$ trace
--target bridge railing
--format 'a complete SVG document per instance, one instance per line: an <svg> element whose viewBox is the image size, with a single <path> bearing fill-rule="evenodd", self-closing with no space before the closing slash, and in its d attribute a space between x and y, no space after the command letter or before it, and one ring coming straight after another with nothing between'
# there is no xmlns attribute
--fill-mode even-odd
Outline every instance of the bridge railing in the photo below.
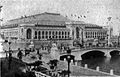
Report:
<svg viewBox="0 0 120 77"><path fill-rule="evenodd" d="M74 51L78 51L78 50L82 51L86 50L99 49L120 49L119 47L88 47L86 48L73 48L70 50Z"/></svg>
<svg viewBox="0 0 120 77"><path fill-rule="evenodd" d="M36 77L52 77L50 76L49 76L40 72L35 71L35 73Z"/></svg>
<svg viewBox="0 0 120 77"><path fill-rule="evenodd" d="M95 49L109 49L107 50L112 49L119 49L120 51L120 47L90 47L84 48L74 47L76 48L71 48L72 53L73 52L78 51L90 50ZM60 52L61 54L64 53L62 54L66 53L65 49L64 51Z"/></svg>

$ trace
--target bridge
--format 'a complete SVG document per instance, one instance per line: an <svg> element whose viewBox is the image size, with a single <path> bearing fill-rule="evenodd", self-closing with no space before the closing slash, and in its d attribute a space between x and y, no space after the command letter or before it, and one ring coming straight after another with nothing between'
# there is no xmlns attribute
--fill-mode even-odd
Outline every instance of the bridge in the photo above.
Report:
<svg viewBox="0 0 120 77"><path fill-rule="evenodd" d="M72 50L71 53L73 55L74 55L76 60L80 60L85 59L85 57L89 58L94 57L102 57L100 56L110 57L118 55L120 55L120 47L114 48L116 47L101 47L103 48L98 47L96 48L95 46L94 48L90 48L78 49L74 48L76 49L70 49ZM63 53L61 55L65 54L67 53Z"/></svg>

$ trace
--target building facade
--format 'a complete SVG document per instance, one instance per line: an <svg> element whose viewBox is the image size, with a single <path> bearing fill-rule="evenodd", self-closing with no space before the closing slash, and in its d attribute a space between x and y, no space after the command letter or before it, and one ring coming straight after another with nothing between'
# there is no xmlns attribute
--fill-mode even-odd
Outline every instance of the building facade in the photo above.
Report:
<svg viewBox="0 0 120 77"><path fill-rule="evenodd" d="M106 44L108 39L107 32L109 31L100 26L94 24L90 24L82 22L69 22L71 23L67 23L68 28L72 30L71 31L70 34L71 32L70 36L71 34L70 38L71 36L73 40L80 40L78 41L82 44L84 44L84 46L89 46L95 44L95 45L99 43L100 44Z"/></svg>
<svg viewBox="0 0 120 77"><path fill-rule="evenodd" d="M8 39L10 38L12 42L17 43L25 43L26 46L30 44L30 42L33 42L35 46L36 47L40 48L41 47L47 47L50 42L52 41L56 41L58 43L69 43L70 39L71 40L69 36L70 36L70 30L67 28L66 27L65 22L67 21L71 21L65 17L62 16L62 15L54 13L46 13L45 11L45 13L29 16L16 19L11 20L6 23L6 24L1 27L1 32L4 36L4 39Z"/></svg>
<svg viewBox="0 0 120 77"><path fill-rule="evenodd" d="M115 35L117 36L112 36L110 40L111 42L111 46L118 47L116 46L120 46L120 36L118 35L119 36Z"/></svg>
<svg viewBox="0 0 120 77"><path fill-rule="evenodd" d="M100 26L94 24L90 24L80 21L74 21L70 20L67 18L59 14L53 13L49 13L45 12L45 13L28 16L20 17L22 18L14 19L9 21L1 27L1 32L4 36L4 39L12 39L10 40L14 43L20 43L24 44L23 47L28 47L31 43L31 42L33 43L35 48L40 48L47 49L47 48L52 41L57 42L58 46L59 44L66 45L73 45L74 41L78 40L80 44L85 46L89 45L93 45L93 43L95 43L97 44L98 42L102 44L103 43L101 42L106 43L106 40L108 40L107 32L109 31Z"/></svg>

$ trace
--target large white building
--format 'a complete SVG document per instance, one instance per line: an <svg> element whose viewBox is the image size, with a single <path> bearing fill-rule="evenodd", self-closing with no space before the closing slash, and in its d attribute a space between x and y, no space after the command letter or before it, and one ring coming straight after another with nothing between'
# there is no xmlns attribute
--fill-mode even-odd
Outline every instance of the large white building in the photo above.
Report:
<svg viewBox="0 0 120 77"><path fill-rule="evenodd" d="M7 39L9 38L13 41L12 42L20 43L24 43L25 46L29 45L31 41L34 43L35 47L42 47L40 46L44 47L47 47L49 42L51 42L51 40L54 40L61 43L69 43L70 39L71 40L69 36L70 34L70 30L67 28L66 27L65 22L70 21L70 20L65 17L62 16L62 15L54 13L49 13L45 12L45 13L35 15L27 16L16 19L11 20L6 23L6 24L1 27L1 32L4 36L6 40Z"/></svg>
<svg viewBox="0 0 120 77"><path fill-rule="evenodd" d="M59 14L53 13L48 13L46 12L44 13L29 16L25 16L20 18L14 19L9 21L1 27L1 32L4 36L4 39L8 39L9 38L15 43L22 43L23 48L24 47L28 47L26 46L30 45L30 41L31 43L32 41L36 48L40 48L42 47L47 48L49 44L51 41L55 41L59 44L61 44L61 43L65 45L72 45L73 41L76 40L80 40L78 41L82 44L90 43L89 40L101 39L105 39L107 36L107 30L100 26L94 24L90 24L80 21L73 21Z"/></svg>

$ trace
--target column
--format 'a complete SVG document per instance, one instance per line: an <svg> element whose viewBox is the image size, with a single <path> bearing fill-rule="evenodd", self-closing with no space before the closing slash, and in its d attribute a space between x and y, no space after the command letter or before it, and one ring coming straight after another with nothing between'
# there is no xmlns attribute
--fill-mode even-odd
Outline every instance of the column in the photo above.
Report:
<svg viewBox="0 0 120 77"><path fill-rule="evenodd" d="M18 40L20 40L20 33L21 35L20 29L22 28L18 27Z"/></svg>
<svg viewBox="0 0 120 77"><path fill-rule="evenodd" d="M73 37L74 35L73 39L76 39L76 28L73 28L74 33Z"/></svg>
<svg viewBox="0 0 120 77"><path fill-rule="evenodd" d="M35 39L34 38L35 33L34 35L35 31L32 29L31 28L32 34L32 39L31 40Z"/></svg>
<svg viewBox="0 0 120 77"><path fill-rule="evenodd" d="M26 29L24 29L24 37L26 41ZM18 31L18 33L19 33L19 32ZM18 37L19 37L19 36L18 35Z"/></svg>
<svg viewBox="0 0 120 77"><path fill-rule="evenodd" d="M48 40L49 38L49 29L48 31Z"/></svg>
<svg viewBox="0 0 120 77"><path fill-rule="evenodd" d="M105 56L111 58L110 52L108 50L105 52Z"/></svg>

